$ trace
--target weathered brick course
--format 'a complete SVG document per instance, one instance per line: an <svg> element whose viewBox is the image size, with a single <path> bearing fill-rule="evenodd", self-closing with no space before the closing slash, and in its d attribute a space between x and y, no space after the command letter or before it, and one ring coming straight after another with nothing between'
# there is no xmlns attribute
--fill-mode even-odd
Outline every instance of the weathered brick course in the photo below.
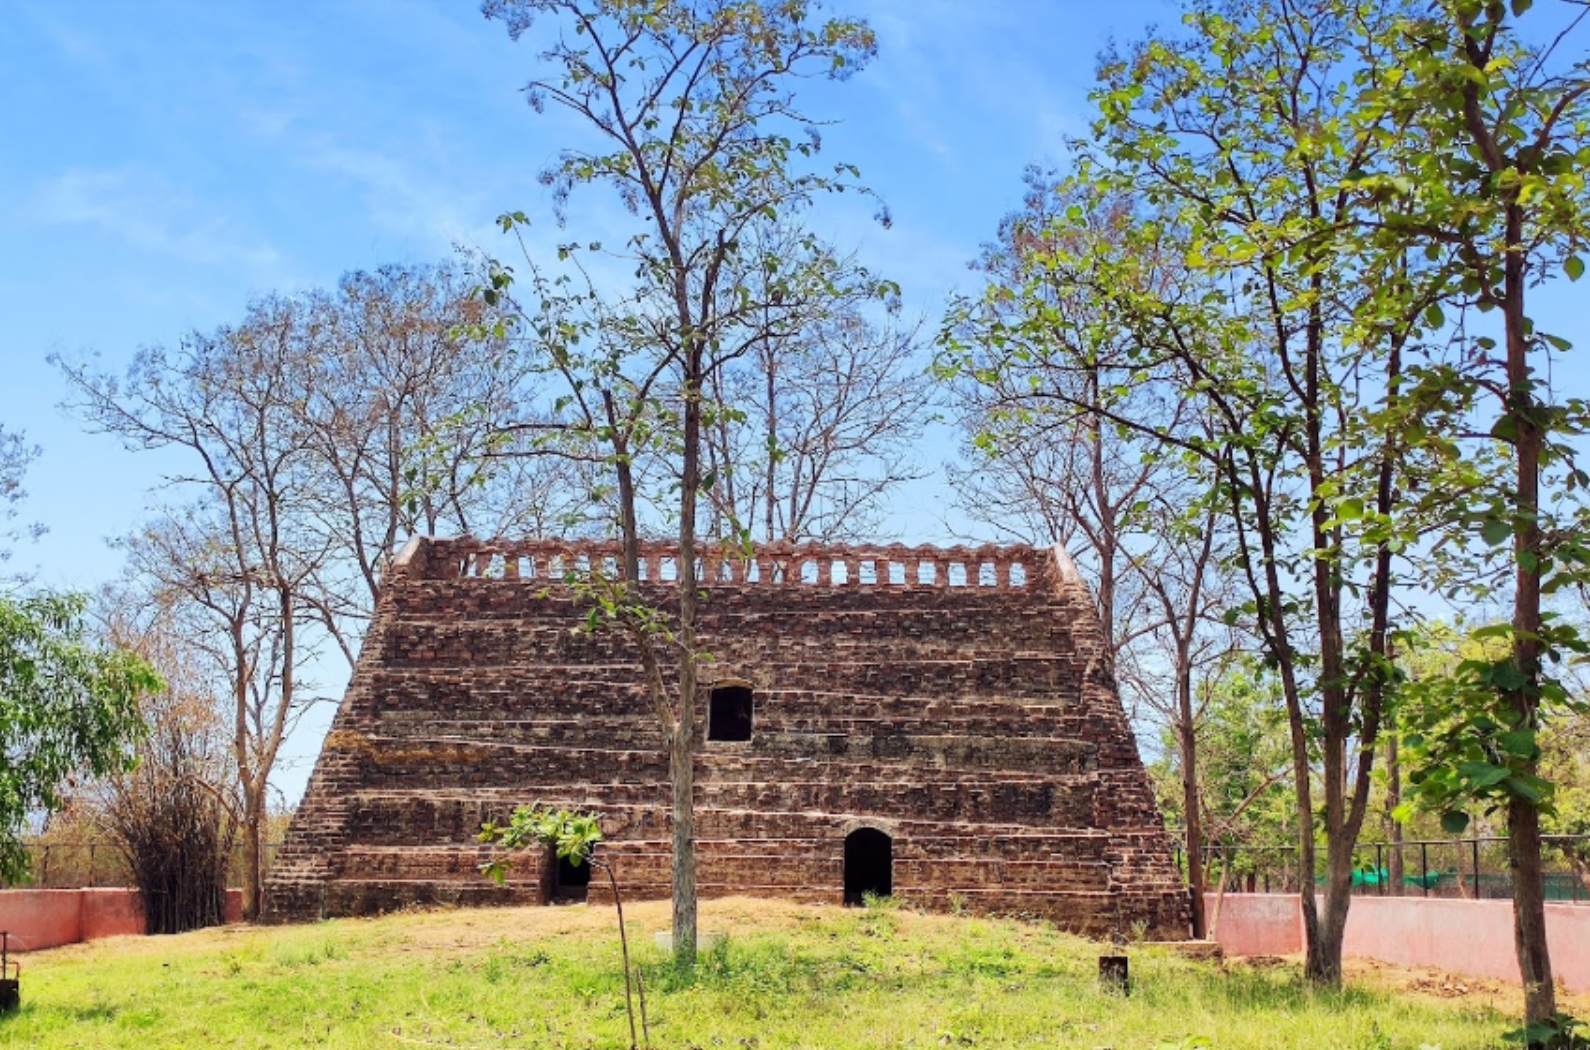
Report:
<svg viewBox="0 0 1590 1050"><path fill-rule="evenodd" d="M742 892L838 903L844 891L844 836L864 825L892 837L894 894L918 904L1048 917L1066 928L1097 935L1143 928L1159 937L1185 937L1188 905L1132 734L1116 695L1092 601L1063 553L1025 548L874 548L761 548L750 560L705 562L701 633L709 679L748 683L754 692L754 732L747 742L702 741L697 774L698 886L705 897ZM569 570L616 563L612 545L420 540L411 543L388 576L352 682L267 884L266 917L279 921L379 911L414 903L522 903L548 900L555 880L548 865L515 871L505 888L480 878L479 824L533 801L597 812L623 884L637 897L668 895L668 799L661 737L627 637L581 632L578 600L561 581ZM665 609L673 595L670 553L648 546L640 585Z"/></svg>

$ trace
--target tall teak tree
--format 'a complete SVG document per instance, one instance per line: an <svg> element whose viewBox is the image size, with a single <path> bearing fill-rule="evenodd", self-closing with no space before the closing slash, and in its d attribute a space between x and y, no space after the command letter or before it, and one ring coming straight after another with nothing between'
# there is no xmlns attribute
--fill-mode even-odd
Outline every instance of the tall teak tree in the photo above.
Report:
<svg viewBox="0 0 1590 1050"><path fill-rule="evenodd" d="M1543 598L1590 577L1590 547L1576 524L1590 478L1574 461L1576 441L1590 429L1590 405L1564 395L1552 364L1571 349L1566 340L1537 328L1527 303L1531 289L1553 277L1581 278L1590 226L1590 62L1585 58L1590 12L1583 4L1555 5L1556 25L1520 26L1532 0L1429 0L1410 11L1398 27L1404 70L1399 79L1366 92L1365 109L1387 114L1419 148L1405 150L1401 170L1391 179L1363 178L1366 191L1399 200L1399 210L1375 229L1379 243L1393 253L1420 246L1448 280L1447 302L1463 309L1462 356L1453 366L1423 376L1422 396L1474 403L1482 444L1498 444L1510 470L1493 484L1471 486L1468 501L1449 518L1449 532L1479 537L1503 555L1512 603L1511 621L1484 630L1511 647L1503 659L1467 661L1461 669L1469 687L1439 749L1419 740L1420 794L1460 823L1466 803L1505 809L1514 897L1515 944L1525 987L1526 1031L1532 1045L1567 1039L1557 1027L1555 995L1545 927L1540 820L1553 788L1539 776L1541 719L1554 707L1579 706L1548 667L1569 654L1586 652L1587 642L1572 625L1543 611ZM1468 311L1500 317L1485 336L1486 320Z"/></svg>
<svg viewBox="0 0 1590 1050"><path fill-rule="evenodd" d="M676 405L660 413L677 473L677 605L664 632L679 670L675 689L667 688L650 646L642 637L647 685L664 731L671 775L674 951L678 962L692 964L697 943L693 805L699 666L697 611L699 596L697 518L703 483L704 418L711 414L708 380L728 355L749 350L750 340L734 338L762 304L726 302L721 284L753 223L796 213L822 193L846 188L856 171L842 164L824 172L809 166L820 146L814 125L795 105L793 85L810 76L845 77L874 53L874 34L864 22L846 19L818 20L804 0L485 0L483 13L502 22L517 40L544 16L550 28L539 74L527 86L528 101L539 111L549 102L575 116L593 136L590 148L570 148L543 178L561 206L577 188L600 184L613 190L639 224L620 255L635 268L635 287L622 295L628 315L608 330L628 336L627 354L655 363L641 374L663 377L677 392ZM625 584L639 581L639 524L633 487L619 495ZM605 389L597 420L638 419L637 413L612 404L613 387ZM659 397L651 380L625 389L643 400ZM611 458L622 482L633 461L617 450ZM512 279L497 267L490 302ZM525 220L516 212L503 220L509 228ZM554 332L550 353L562 353Z"/></svg>
<svg viewBox="0 0 1590 1050"><path fill-rule="evenodd" d="M1104 259L1056 248L1055 263L1098 300L1107 326L1127 331L1131 360L1110 381L1129 387L1152 375L1178 381L1216 431L1210 437L1163 435L1207 469L1214 467L1249 601L1233 611L1259 639L1282 688L1291 737L1308 976L1321 984L1339 983L1354 850L1368 806L1373 757L1394 673L1389 656L1399 572L1419 527L1405 496L1407 478L1428 451L1409 439L1410 406L1400 393L1407 357L1420 346L1422 313L1432 294L1429 277L1417 263L1385 258L1335 233L1384 205L1347 188L1349 174L1382 169L1395 133L1388 119L1362 120L1354 87L1384 81L1397 67L1391 32L1395 4L1343 0L1214 0L1192 8L1187 35L1157 35L1102 62L1094 143L1080 143L1082 183L1138 201L1144 217L1132 232L1136 249ZM1177 251L1196 280L1160 289L1142 279L1142 260ZM1326 839L1324 902L1313 892L1317 818ZM1140 426L1138 420L1111 416L1117 426Z"/></svg>

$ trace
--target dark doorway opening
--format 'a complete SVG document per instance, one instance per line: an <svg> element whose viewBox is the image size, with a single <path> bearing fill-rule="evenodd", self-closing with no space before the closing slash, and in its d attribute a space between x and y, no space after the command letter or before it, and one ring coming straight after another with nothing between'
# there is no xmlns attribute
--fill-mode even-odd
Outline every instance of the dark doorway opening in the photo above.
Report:
<svg viewBox="0 0 1590 1050"><path fill-rule="evenodd" d="M588 862L576 863L566 858L555 857L556 870L553 900L562 903L577 903L586 901L591 874L591 867Z"/></svg>
<svg viewBox="0 0 1590 1050"><path fill-rule="evenodd" d="M746 686L733 685L714 688L709 695L709 711L707 739L714 741L747 741L751 739L753 708L752 690Z"/></svg>
<svg viewBox="0 0 1590 1050"><path fill-rule="evenodd" d="M844 903L848 905L863 905L865 895L869 893L879 897L888 897L892 892L892 840L886 833L872 828L860 828L846 835L844 857Z"/></svg>

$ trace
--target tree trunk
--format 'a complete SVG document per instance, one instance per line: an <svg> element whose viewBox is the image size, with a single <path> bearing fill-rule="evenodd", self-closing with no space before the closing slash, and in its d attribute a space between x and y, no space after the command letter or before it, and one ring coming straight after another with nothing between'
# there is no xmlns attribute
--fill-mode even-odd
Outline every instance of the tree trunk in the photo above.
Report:
<svg viewBox="0 0 1590 1050"><path fill-rule="evenodd" d="M1386 803L1388 840L1392 844L1388 861L1389 894L1399 896L1404 894L1405 867L1402 849L1404 831L1400 822L1392 815L1402 801L1399 748L1395 734L1388 739L1387 760L1387 790Z"/></svg>
<svg viewBox="0 0 1590 1050"><path fill-rule="evenodd" d="M693 767L696 744L696 716L698 677L696 624L699 585L696 562L696 506L700 483L701 376L703 348L693 339L685 365L680 521L679 609L680 687L678 715L670 745L670 775L673 809L672 834L672 913L675 964L686 969L695 965L697 945L697 900L693 818Z"/></svg>
<svg viewBox="0 0 1590 1050"><path fill-rule="evenodd" d="M263 790L256 792L250 786L245 800L243 838L243 885L242 918L247 922L254 922L258 917L262 892L263 856L262 844L263 818Z"/></svg>
<svg viewBox="0 0 1590 1050"><path fill-rule="evenodd" d="M1195 939L1202 939L1209 935L1204 905L1204 884L1202 858L1202 833L1199 792L1197 786L1196 763L1196 743L1191 708L1190 689L1183 689L1179 686L1181 705L1181 719L1177 728L1179 741L1186 834L1186 852L1191 908L1192 934Z"/></svg>
<svg viewBox="0 0 1590 1050"><path fill-rule="evenodd" d="M1518 719L1514 728L1538 730L1541 669L1542 594L1539 567L1543 551L1543 538L1538 516L1540 469L1544 440L1529 358L1530 324L1525 312L1526 270L1522 208L1514 198L1506 212L1505 300L1503 310L1507 339L1507 371L1509 391L1505 414L1515 421L1516 491L1514 538L1515 585L1512 651L1514 666L1528 679L1525 685L1506 696ZM1515 794L1508 802L1509 864L1513 884L1515 942L1525 993L1525 1027L1550 1021L1556 1013L1555 991L1546 936L1539 811L1535 803ZM1524 763L1526 773L1535 774L1539 758Z"/></svg>
<svg viewBox="0 0 1590 1050"><path fill-rule="evenodd" d="M1209 922L1210 937L1218 937L1218 929L1228 882L1229 870L1229 860L1222 849L1222 860L1221 873L1217 883L1217 889L1214 913Z"/></svg>
<svg viewBox="0 0 1590 1050"><path fill-rule="evenodd" d="M674 959L680 966L692 966L695 960L697 932L696 881L693 824L693 746L686 742L695 730L682 724L676 727L669 748L672 807L672 922Z"/></svg>
<svg viewBox="0 0 1590 1050"><path fill-rule="evenodd" d="M1345 930L1351 899L1352 863L1352 842L1334 843L1327 846L1327 873L1322 912L1318 915L1314 935L1309 938L1306 974L1314 983L1332 987L1340 986L1342 976L1342 964ZM1304 900L1313 900L1315 896L1313 881L1309 876L1303 887Z"/></svg>
<svg viewBox="0 0 1590 1050"><path fill-rule="evenodd" d="M776 514L777 458L774 452L778 445L778 408L775 359L768 346L769 336L764 335L763 346L766 375L767 416L766 420L765 449L767 455L765 505L765 542L772 543L779 538L776 534Z"/></svg>
<svg viewBox="0 0 1590 1050"><path fill-rule="evenodd" d="M1508 804L1509 867L1513 882L1515 943L1525 993L1526 1025L1550 1020L1556 1012L1555 991L1547 942L1539 814L1538 808L1527 800L1515 797Z"/></svg>

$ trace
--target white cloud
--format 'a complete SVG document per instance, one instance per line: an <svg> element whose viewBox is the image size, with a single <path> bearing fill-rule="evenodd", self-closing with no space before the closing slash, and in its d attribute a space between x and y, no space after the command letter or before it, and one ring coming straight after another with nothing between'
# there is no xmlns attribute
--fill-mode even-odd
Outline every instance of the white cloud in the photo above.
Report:
<svg viewBox="0 0 1590 1050"><path fill-rule="evenodd" d="M478 237L485 228L483 203L473 200L473 195L447 184L447 180L400 155L368 148L335 144L323 137L304 146L300 158L310 168L344 177L362 188L371 221L400 235L435 242L438 247Z"/></svg>
<svg viewBox="0 0 1590 1050"><path fill-rule="evenodd" d="M70 169L38 184L31 196L25 218L40 223L91 227L135 247L195 265L228 265L245 267L257 273L279 270L282 257L272 245L248 235L229 219L198 204L190 195L169 184L163 177L126 166L118 169Z"/></svg>

